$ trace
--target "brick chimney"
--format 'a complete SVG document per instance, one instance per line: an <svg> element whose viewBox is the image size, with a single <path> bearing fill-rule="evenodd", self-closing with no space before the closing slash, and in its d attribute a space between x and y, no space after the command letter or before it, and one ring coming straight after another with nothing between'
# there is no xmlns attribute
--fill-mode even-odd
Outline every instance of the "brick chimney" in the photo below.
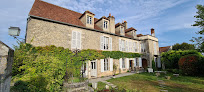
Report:
<svg viewBox="0 0 204 92"><path fill-rule="evenodd" d="M127 25L127 21L125 21L122 23L124 27L124 31L125 30L128 28Z"/></svg>
<svg viewBox="0 0 204 92"><path fill-rule="evenodd" d="M114 34L115 34L115 17L110 15L112 14L110 12L108 17L110 25L109 26L109 31Z"/></svg>
<svg viewBox="0 0 204 92"><path fill-rule="evenodd" d="M151 28L151 35L154 36L155 36L155 32L153 28Z"/></svg>

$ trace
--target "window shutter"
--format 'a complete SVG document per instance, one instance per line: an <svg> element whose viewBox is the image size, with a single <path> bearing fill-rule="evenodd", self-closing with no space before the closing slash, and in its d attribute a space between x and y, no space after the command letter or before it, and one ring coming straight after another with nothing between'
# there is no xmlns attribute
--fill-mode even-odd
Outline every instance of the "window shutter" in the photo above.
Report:
<svg viewBox="0 0 204 92"><path fill-rule="evenodd" d="M76 40L76 32L74 31L72 31L72 46L70 47L75 48L76 48L76 43L77 45Z"/></svg>
<svg viewBox="0 0 204 92"><path fill-rule="evenodd" d="M81 33L79 32L77 32L77 48L80 49L81 49Z"/></svg>
<svg viewBox="0 0 204 92"><path fill-rule="evenodd" d="M120 67L118 68L122 69L122 57L121 59L120 57L119 62Z"/></svg>
<svg viewBox="0 0 204 92"><path fill-rule="evenodd" d="M113 71L113 58L110 58L110 71Z"/></svg>
<svg viewBox="0 0 204 92"><path fill-rule="evenodd" d="M101 59L101 72L104 72L104 59Z"/></svg>
<svg viewBox="0 0 204 92"><path fill-rule="evenodd" d="M102 51L104 47L104 37L102 35L100 41L101 41L100 43L100 47Z"/></svg>
<svg viewBox="0 0 204 92"><path fill-rule="evenodd" d="M121 39L119 39L119 50L122 51L121 43Z"/></svg>
<svg viewBox="0 0 204 92"><path fill-rule="evenodd" d="M138 66L137 65L137 58L134 58L134 67Z"/></svg>
<svg viewBox="0 0 204 92"><path fill-rule="evenodd" d="M139 59L139 67L142 67L142 61L141 57L137 59Z"/></svg>
<svg viewBox="0 0 204 92"><path fill-rule="evenodd" d="M110 43L110 49L112 52L112 39L111 36L109 41L110 41L109 45Z"/></svg>
<svg viewBox="0 0 204 92"><path fill-rule="evenodd" d="M126 58L126 63L127 61L126 68L129 69L129 58Z"/></svg>
<svg viewBox="0 0 204 92"><path fill-rule="evenodd" d="M157 55L156 43L155 41L154 44L154 54Z"/></svg>

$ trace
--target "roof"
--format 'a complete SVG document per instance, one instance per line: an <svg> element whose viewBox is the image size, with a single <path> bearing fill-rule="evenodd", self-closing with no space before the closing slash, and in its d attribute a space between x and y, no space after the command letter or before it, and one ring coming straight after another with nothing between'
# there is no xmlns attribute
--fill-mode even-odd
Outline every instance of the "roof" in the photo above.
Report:
<svg viewBox="0 0 204 92"><path fill-rule="evenodd" d="M126 28L125 33L129 32L133 30L137 30L136 29L132 27L127 29Z"/></svg>
<svg viewBox="0 0 204 92"><path fill-rule="evenodd" d="M138 33L137 37L140 37L145 35L139 34Z"/></svg>
<svg viewBox="0 0 204 92"><path fill-rule="evenodd" d="M171 49L171 46L168 46L164 47L159 47L159 52L161 53L162 52L166 52Z"/></svg>
<svg viewBox="0 0 204 92"><path fill-rule="evenodd" d="M115 26L115 28L121 25L122 26L124 25L120 23L117 23Z"/></svg>
<svg viewBox="0 0 204 92"><path fill-rule="evenodd" d="M70 24L86 28L86 26L81 22L80 17L86 12L94 15L93 13L89 11L85 11L83 14L81 13L76 12L59 6L45 2L41 0L35 0L35 1L29 13L29 16L35 16L43 18L52 20L61 22ZM105 17L99 18L101 19L94 18L94 29L99 31L103 31L100 27L95 24L98 21L103 18L108 19L108 18L104 16ZM124 25L120 23L118 23L114 26L117 27L121 25L122 26ZM126 34L124 35L127 37L135 38L133 36ZM134 30L132 29L136 30L134 28L130 28L126 31ZM115 33L116 35L120 35L119 33Z"/></svg>
<svg viewBox="0 0 204 92"><path fill-rule="evenodd" d="M95 24L101 20L104 19L109 20L107 17L103 16L101 18L96 21L95 20Z"/></svg>
<svg viewBox="0 0 204 92"><path fill-rule="evenodd" d="M71 24L84 27L86 26L81 22L79 18L83 15L82 14L68 9L54 5L40 0L35 0L35 1L30 11L29 15L37 16L45 18L54 20L62 22ZM94 29L102 31L102 29L96 25L94 25ZM99 20L95 18L94 21L95 21Z"/></svg>

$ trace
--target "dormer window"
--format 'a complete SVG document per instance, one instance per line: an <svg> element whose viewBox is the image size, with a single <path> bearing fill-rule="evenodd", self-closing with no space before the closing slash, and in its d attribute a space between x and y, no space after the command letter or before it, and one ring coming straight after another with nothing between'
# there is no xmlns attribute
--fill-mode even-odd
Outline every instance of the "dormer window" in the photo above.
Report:
<svg viewBox="0 0 204 92"><path fill-rule="evenodd" d="M108 22L106 21L104 21L104 28L107 29L107 26Z"/></svg>
<svg viewBox="0 0 204 92"><path fill-rule="evenodd" d="M123 27L120 27L120 33L123 33Z"/></svg>
<svg viewBox="0 0 204 92"><path fill-rule="evenodd" d="M92 24L92 17L87 15L87 22L88 24Z"/></svg>
<svg viewBox="0 0 204 92"><path fill-rule="evenodd" d="M133 35L136 36L136 31L133 31Z"/></svg>

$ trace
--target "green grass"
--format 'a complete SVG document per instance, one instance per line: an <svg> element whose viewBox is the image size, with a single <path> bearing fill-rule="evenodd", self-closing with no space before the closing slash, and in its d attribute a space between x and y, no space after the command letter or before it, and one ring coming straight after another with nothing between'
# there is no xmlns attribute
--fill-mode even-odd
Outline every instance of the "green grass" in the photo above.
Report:
<svg viewBox="0 0 204 92"><path fill-rule="evenodd" d="M102 82L98 82L97 86L97 90L103 90L105 88L106 84Z"/></svg>
<svg viewBox="0 0 204 92"><path fill-rule="evenodd" d="M158 92L161 90L159 89L164 89L160 87L158 81L156 80L163 80L165 83L165 90L166 89L170 92L204 92L204 77L196 77L182 76L176 77L172 75L174 74L169 73L165 75L163 74L162 73L160 77L156 77L155 74L151 73L143 73L139 74L136 74L128 76L113 79L107 80L115 85L116 85L120 88L128 89L131 90L135 89L139 90L143 92ZM171 76L171 79L169 80L166 79L165 76Z"/></svg>

